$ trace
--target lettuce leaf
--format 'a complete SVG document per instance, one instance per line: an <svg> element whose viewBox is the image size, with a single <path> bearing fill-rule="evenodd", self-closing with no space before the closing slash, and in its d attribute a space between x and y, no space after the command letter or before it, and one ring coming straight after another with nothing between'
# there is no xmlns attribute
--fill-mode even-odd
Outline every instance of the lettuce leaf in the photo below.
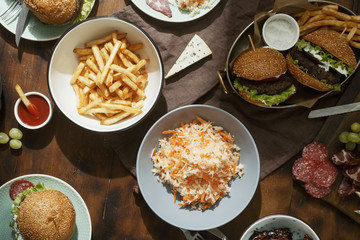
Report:
<svg viewBox="0 0 360 240"><path fill-rule="evenodd" d="M350 76L354 71L354 69L349 66L339 59L334 56L326 50L314 44L303 39L299 39L295 46L299 51L304 51L305 48L308 48L308 51L305 51L315 57L313 53L316 52L321 58L321 62L330 64L331 67L340 74L343 74L337 69L341 68L339 69L345 70Z"/></svg>
<svg viewBox="0 0 360 240"><path fill-rule="evenodd" d="M259 94L257 90L251 89L248 88L248 87L241 84L238 78L234 80L234 87L241 92L246 92L247 96L251 99L262 102L263 103L268 106L278 105L286 100L297 91L294 85L292 85L287 89L278 94L273 95L263 94Z"/></svg>
<svg viewBox="0 0 360 240"><path fill-rule="evenodd" d="M91 10L92 3L96 0L84 0L82 4L80 12L76 19L72 22L75 23L85 20Z"/></svg>

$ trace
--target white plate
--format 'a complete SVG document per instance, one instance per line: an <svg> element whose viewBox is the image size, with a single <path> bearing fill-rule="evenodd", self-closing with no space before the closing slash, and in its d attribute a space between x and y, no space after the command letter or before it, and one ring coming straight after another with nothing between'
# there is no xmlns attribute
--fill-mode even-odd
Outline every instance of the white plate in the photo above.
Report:
<svg viewBox="0 0 360 240"><path fill-rule="evenodd" d="M225 224L233 219L237 216L244 210L251 200L256 190L259 178L260 162L256 145L250 133L242 123L236 118L230 114L216 107L205 105L188 105L174 110L166 114L157 121L149 130L145 136L140 146L137 157L136 169L139 186L142 195L149 206L160 218L172 225L182 228L195 231L206 230L218 227ZM174 203L173 193L168 184L163 184L159 182L152 172L153 164L151 160L151 156L154 146L158 144L158 140L164 137L161 131L172 129L179 127L181 120L185 123L192 122L195 118L195 114L206 120L213 122L215 126L222 126L227 131L234 135L234 143L240 147L240 162L244 167L244 175L231 181L231 190L229 194L221 200L212 208L202 211L185 208L178 206L179 200Z"/></svg>
<svg viewBox="0 0 360 240"><path fill-rule="evenodd" d="M98 132L110 132L128 129L135 125L147 116L152 110L160 95L164 77L163 72L163 66L160 53L154 42L145 31L136 25L125 20L113 17L97 17L89 19L77 24L63 35L54 48L48 67L48 84L52 98L57 106L65 116L78 125L87 129ZM75 70L79 63L77 57L77 55L73 54L73 49L77 47L84 47L84 43L107 35L116 30L123 33L127 33L127 40L131 43L143 43L143 49L136 51L141 57L151 59L146 66L146 71L148 74L148 83L144 91L146 96L145 103L140 114L126 118L119 122L111 125L101 125L99 120L91 116L80 115L77 110L76 105L76 96L72 87L70 81Z"/></svg>
<svg viewBox="0 0 360 240"><path fill-rule="evenodd" d="M92 225L90 215L87 207L84 201L77 191L74 188L64 181L52 176L39 174L31 174L18 177L7 182L0 187L0 239L14 239L14 235L13 230L9 225L9 223L12 219L11 211L11 207L13 202L9 194L10 185L15 181L21 179L25 179L31 182L35 185L40 182L43 183L47 187L51 187L56 190L58 190L65 194L72 202L74 206L76 213L76 224L74 233L71 240L79 239L84 240L90 240L92 233Z"/></svg>
<svg viewBox="0 0 360 240"><path fill-rule="evenodd" d="M41 22L30 12L29 12L23 32L21 38L36 41L48 41L52 40L57 39L68 29L74 24L71 23L59 26L53 25L48 25ZM0 16L0 23L9 31L15 34L18 19L18 15L9 21L4 21ZM0 15L6 10L13 0L0 0ZM91 9L93 8L95 1L94 0L92 4ZM89 11L89 15L90 13L92 11Z"/></svg>
<svg viewBox="0 0 360 240"><path fill-rule="evenodd" d="M307 224L301 220L297 218L287 215L277 214L269 215L260 219L255 222L245 231L240 240L248 240L255 231L259 231L259 232L271 230L281 228L289 228L293 235L293 239L302 239L306 235L310 236L314 240L320 240L320 239L312 228Z"/></svg>
<svg viewBox="0 0 360 240"><path fill-rule="evenodd" d="M203 16L212 10L220 1L221 0L215 0L212 5L212 6L208 8L200 9L200 12L196 14L193 16L187 11L180 10L179 8L171 4L170 3L170 8L172 12L172 17L170 18L167 16L153 9L146 4L146 0L132 0L133 4L135 5L142 11L146 14L152 17L162 21L169 22L179 23L183 22L187 22L195 20Z"/></svg>

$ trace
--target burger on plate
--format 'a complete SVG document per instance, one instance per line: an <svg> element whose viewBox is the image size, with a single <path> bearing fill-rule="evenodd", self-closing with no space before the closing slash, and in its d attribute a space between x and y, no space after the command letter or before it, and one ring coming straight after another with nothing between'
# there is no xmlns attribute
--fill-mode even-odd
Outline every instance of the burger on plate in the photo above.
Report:
<svg viewBox="0 0 360 240"><path fill-rule="evenodd" d="M15 229L15 239L37 240L39 239L68 240L72 237L75 227L75 215L76 215L74 207L70 199L64 194L62 192L45 187L40 183L33 187L29 188L17 195L17 196L12 207L13 221L9 224Z"/></svg>
<svg viewBox="0 0 360 240"><path fill-rule="evenodd" d="M293 77L302 84L319 91L340 90L340 83L347 77L353 73L356 67L357 63L354 52L352 50L345 39L338 33L332 30L318 30L304 36L302 39L299 39L295 46L287 55L287 60L288 68Z"/></svg>
<svg viewBox="0 0 360 240"><path fill-rule="evenodd" d="M93 0L32 0L24 0L24 2L31 12L42 22L46 24L55 25L60 25L65 24L71 22L76 22L84 20L90 12L92 7Z"/></svg>
<svg viewBox="0 0 360 240"><path fill-rule="evenodd" d="M236 78L234 82L234 87L238 90L240 95L247 101L257 105L268 106L278 105L284 102L296 92L296 89L292 81L292 78L286 75L287 67L285 57L277 50L269 48L257 48L254 50L249 50L242 53L238 56L233 64L232 71Z"/></svg>

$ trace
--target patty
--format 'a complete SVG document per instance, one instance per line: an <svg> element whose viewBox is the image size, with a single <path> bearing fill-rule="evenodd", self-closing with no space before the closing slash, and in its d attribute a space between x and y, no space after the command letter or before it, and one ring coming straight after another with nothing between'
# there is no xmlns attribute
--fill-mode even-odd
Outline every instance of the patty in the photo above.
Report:
<svg viewBox="0 0 360 240"><path fill-rule="evenodd" d="M293 83L293 82L292 78L286 75L282 75L280 78L274 81L256 81L248 80L243 78L239 78L241 84L251 89L257 90L259 94L275 95L276 94L280 93L285 90L289 88Z"/></svg>
<svg viewBox="0 0 360 240"><path fill-rule="evenodd" d="M290 51L290 54L294 60L298 60L298 65L302 66L308 70L308 74L311 75L315 76L317 79L321 80L323 79L327 81L327 83L332 84L338 83L341 79L341 75L337 74L333 70L325 71L325 69L318 66L318 63L315 63L306 53L298 51L294 48Z"/></svg>

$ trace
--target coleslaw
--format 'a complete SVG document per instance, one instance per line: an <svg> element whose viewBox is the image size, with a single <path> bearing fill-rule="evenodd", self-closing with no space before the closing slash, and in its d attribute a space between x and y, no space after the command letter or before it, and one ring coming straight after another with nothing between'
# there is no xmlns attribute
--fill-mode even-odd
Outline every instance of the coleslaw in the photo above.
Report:
<svg viewBox="0 0 360 240"><path fill-rule="evenodd" d="M175 203L179 192L181 200L178 206L189 206L194 209L203 210L213 206L230 192L230 180L243 176L243 166L239 163L240 155L240 149L235 143L232 135L219 126L213 126L213 123L196 116L196 120L190 123L185 124L181 122L181 126L173 130L164 131L163 134L171 136L160 139L152 154L153 167L152 171L157 177L158 181L169 184L173 191Z"/></svg>

